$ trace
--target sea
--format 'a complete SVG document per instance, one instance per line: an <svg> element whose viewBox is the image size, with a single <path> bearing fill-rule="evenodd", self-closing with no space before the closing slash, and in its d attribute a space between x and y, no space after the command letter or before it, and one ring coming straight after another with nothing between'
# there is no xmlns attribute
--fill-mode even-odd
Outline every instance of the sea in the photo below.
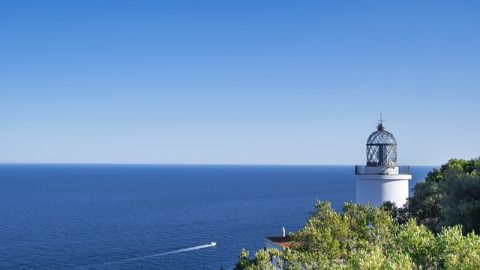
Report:
<svg viewBox="0 0 480 270"><path fill-rule="evenodd" d="M252 253L265 246L265 236L280 236L284 226L288 232L298 230L304 225L317 200L330 201L335 209L341 210L343 203L353 201L355 190L354 166L261 166L239 165L58 165L2 164L0 168L0 269L199 269L233 269L242 249L247 249ZM433 167L412 167L411 188L417 181L421 181Z"/></svg>

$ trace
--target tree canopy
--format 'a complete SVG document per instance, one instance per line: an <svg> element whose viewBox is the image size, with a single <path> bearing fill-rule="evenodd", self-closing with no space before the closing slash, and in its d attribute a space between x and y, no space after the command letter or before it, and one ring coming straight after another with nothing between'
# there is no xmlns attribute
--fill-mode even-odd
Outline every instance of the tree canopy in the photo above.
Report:
<svg viewBox="0 0 480 270"><path fill-rule="evenodd" d="M419 223L424 225L434 232L439 233L443 227L461 224L464 232L480 232L480 158L470 160L452 159L438 169L429 172L424 182L417 183L414 188L414 195L408 201L407 205L403 211L416 218Z"/></svg>
<svg viewBox="0 0 480 270"><path fill-rule="evenodd" d="M369 206L362 206L350 203L345 204L342 213L335 212L329 202L317 202L316 209L310 216L303 229L290 235L292 242L289 248L282 253L275 250L259 250L252 259L247 252L243 251L235 268L237 270L275 269L271 259L276 256L280 262L277 267L290 270L311 269L475 269L480 269L480 237L472 233L463 236L461 226L455 226L443 229L437 236L423 225L418 225L413 218L402 224L397 223L387 211Z"/></svg>

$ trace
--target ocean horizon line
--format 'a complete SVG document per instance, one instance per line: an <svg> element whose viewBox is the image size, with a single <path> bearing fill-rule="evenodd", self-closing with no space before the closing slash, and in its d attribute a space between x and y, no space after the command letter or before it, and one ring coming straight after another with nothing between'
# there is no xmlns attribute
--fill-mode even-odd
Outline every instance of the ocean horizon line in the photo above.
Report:
<svg viewBox="0 0 480 270"><path fill-rule="evenodd" d="M307 163L133 163L95 162L0 162L0 166L5 165L67 165L82 166L86 165L103 166L207 166L260 166L258 167L265 166L271 167L278 166L306 167L327 166L334 166L343 167L359 165L364 165L360 163L356 164L345 164ZM405 166L426 167L438 167L441 165L421 164L420 165L414 164L410 164Z"/></svg>

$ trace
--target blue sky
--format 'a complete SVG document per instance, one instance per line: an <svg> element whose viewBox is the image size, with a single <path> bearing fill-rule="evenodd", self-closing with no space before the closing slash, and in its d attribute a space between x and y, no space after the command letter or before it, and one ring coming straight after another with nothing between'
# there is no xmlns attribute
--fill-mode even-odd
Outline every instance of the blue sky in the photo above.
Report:
<svg viewBox="0 0 480 270"><path fill-rule="evenodd" d="M439 165L451 157L470 158L480 156L480 15L480 1L363 1L342 1L1 1L0 13L0 162L172 163L361 164L365 163L365 141L374 128L381 112L384 116L386 127L397 137L400 163L415 165Z"/></svg>

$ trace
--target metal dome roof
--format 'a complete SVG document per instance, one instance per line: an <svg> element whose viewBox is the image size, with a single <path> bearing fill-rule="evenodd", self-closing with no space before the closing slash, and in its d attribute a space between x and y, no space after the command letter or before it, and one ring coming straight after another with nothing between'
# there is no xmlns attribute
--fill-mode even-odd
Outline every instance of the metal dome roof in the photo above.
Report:
<svg viewBox="0 0 480 270"><path fill-rule="evenodd" d="M367 141L367 147L366 151L367 159L367 166L379 166L392 167L396 166L397 158L397 144L394 136L390 132L386 131L381 121L377 127L377 131L373 132L369 137Z"/></svg>
<svg viewBox="0 0 480 270"><path fill-rule="evenodd" d="M389 132L385 130L383 125L384 124L380 123L377 128L377 131L373 132L368 138L367 143L367 145L384 144L396 145L397 144L394 136Z"/></svg>

